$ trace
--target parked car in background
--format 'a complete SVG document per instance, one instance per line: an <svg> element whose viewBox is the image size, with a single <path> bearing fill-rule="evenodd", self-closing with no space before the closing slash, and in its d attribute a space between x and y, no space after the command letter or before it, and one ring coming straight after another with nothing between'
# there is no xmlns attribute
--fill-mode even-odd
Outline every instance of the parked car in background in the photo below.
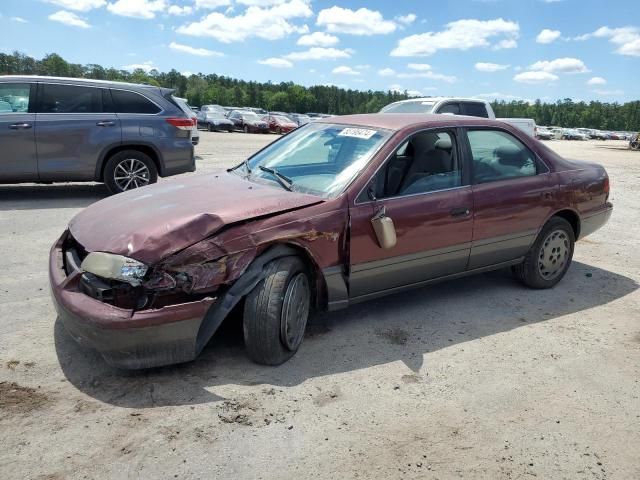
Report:
<svg viewBox="0 0 640 480"><path fill-rule="evenodd" d="M280 138L229 171L189 177L95 203L77 215L50 250L49 273L52 295L59 319L74 338L101 353L108 363L123 368L144 368L192 360L202 351L230 311L241 304L245 349L255 362L277 366L292 357L302 343L310 310L336 310L366 300L447 279L510 267L519 281L535 290L555 287L571 265L575 242L602 227L610 218L609 179L603 166L565 159L520 130L502 122L461 116L368 114L318 120Z"/></svg>
<svg viewBox="0 0 640 480"><path fill-rule="evenodd" d="M266 121L265 121L257 114L255 112L243 110L234 110L228 114L227 118L234 123L234 128L244 131L246 133L269 133L269 127Z"/></svg>
<svg viewBox="0 0 640 480"><path fill-rule="evenodd" d="M310 122L311 118L308 116L304 114L294 113L289 113L287 117L297 123L298 126L302 126Z"/></svg>
<svg viewBox="0 0 640 480"><path fill-rule="evenodd" d="M629 147L632 149L636 150L640 150L640 132L632 135L629 142Z"/></svg>
<svg viewBox="0 0 640 480"><path fill-rule="evenodd" d="M567 128L563 130L562 135L562 139L567 140L587 140L588 138L587 136L575 129L571 129Z"/></svg>
<svg viewBox="0 0 640 480"><path fill-rule="evenodd" d="M550 140L554 139L554 133L550 130L545 127L543 127L537 126L535 130L535 138L542 140Z"/></svg>
<svg viewBox="0 0 640 480"><path fill-rule="evenodd" d="M265 115L269 113L268 111L262 108L253 107L249 107L247 108L243 108L243 110L248 110L253 112L259 115Z"/></svg>
<svg viewBox="0 0 640 480"><path fill-rule="evenodd" d="M412 113L435 114L461 115L492 119L505 122L518 128L533 137L535 136L535 129L536 125L534 119L518 118L496 118L495 114L489 102L485 100L476 98L450 97L425 97L423 98L412 98L392 103L382 108L379 113Z"/></svg>
<svg viewBox="0 0 640 480"><path fill-rule="evenodd" d="M197 113L191 109L187 102L186 98L173 97L176 102L185 113L191 118L193 123L192 130L192 137L191 135L193 145L199 145L200 136L197 125Z"/></svg>
<svg viewBox="0 0 640 480"><path fill-rule="evenodd" d="M225 131L232 132L234 129L234 123L226 117L224 111L210 109L202 110L197 114L197 121L198 127L206 129L211 132L216 131Z"/></svg>
<svg viewBox="0 0 640 480"><path fill-rule="evenodd" d="M223 107L219 105L213 104L210 104L206 105L202 105L199 110L199 111L204 113L209 112L216 112L224 114L228 113L227 112L227 110Z"/></svg>
<svg viewBox="0 0 640 480"><path fill-rule="evenodd" d="M0 100L11 105L10 111L0 111L0 183L91 181L104 182L112 193L116 193L154 183L159 176L169 176L194 171L196 167L192 139L193 121L172 94L172 90L153 86L72 78L33 76L0 76Z"/></svg>
<svg viewBox="0 0 640 480"><path fill-rule="evenodd" d="M262 120L268 124L270 131L279 134L287 133L299 127L298 126L297 123L293 122L290 118L275 114L270 114L263 117L262 116Z"/></svg>

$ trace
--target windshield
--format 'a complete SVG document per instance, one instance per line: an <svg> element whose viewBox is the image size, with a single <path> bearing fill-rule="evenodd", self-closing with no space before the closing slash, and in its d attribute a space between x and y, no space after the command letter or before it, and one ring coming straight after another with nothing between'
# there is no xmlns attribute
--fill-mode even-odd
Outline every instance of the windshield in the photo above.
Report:
<svg viewBox="0 0 640 480"><path fill-rule="evenodd" d="M226 119L225 115L221 112L215 111L207 111L206 114L207 117L212 118L222 119Z"/></svg>
<svg viewBox="0 0 640 480"><path fill-rule="evenodd" d="M401 102L393 103L388 105L381 109L380 113L431 113L435 102L424 101L418 100L420 101Z"/></svg>
<svg viewBox="0 0 640 480"><path fill-rule="evenodd" d="M259 121L260 119L257 114L253 113L242 113L241 115L244 121Z"/></svg>
<svg viewBox="0 0 640 480"><path fill-rule="evenodd" d="M328 198L338 196L368 163L373 155L392 134L387 130L322 123L310 123L281 138L250 158L247 163L251 171L247 178L251 181L262 181L275 182L273 173L259 168L265 167L276 171L290 181L292 190ZM248 173L242 163L233 170L238 174L244 175Z"/></svg>
<svg viewBox="0 0 640 480"><path fill-rule="evenodd" d="M282 116L273 116L274 119L281 123L292 123L292 119L291 121L289 118Z"/></svg>

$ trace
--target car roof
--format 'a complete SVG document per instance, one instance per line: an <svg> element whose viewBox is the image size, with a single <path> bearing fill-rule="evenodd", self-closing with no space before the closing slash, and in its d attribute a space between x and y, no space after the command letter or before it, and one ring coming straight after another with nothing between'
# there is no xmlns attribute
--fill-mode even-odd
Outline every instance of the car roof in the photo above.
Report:
<svg viewBox="0 0 640 480"><path fill-rule="evenodd" d="M484 118L456 115L430 114L419 114L375 113L373 114L364 114L337 116L317 120L313 123L326 123L378 128L396 131L415 126L423 126L427 128L468 126L487 126L504 127L505 123Z"/></svg>
<svg viewBox="0 0 640 480"><path fill-rule="evenodd" d="M453 100L458 101L464 101L477 102L488 103L485 99L480 98L468 97L446 96L442 96L438 97L414 97L407 99L398 101L392 103L401 103L424 102L437 103L441 101Z"/></svg>
<svg viewBox="0 0 640 480"><path fill-rule="evenodd" d="M53 81L100 86L107 87L105 86L121 87L125 86L130 87L161 90L168 91L172 91L172 89L168 89L148 84L140 84L125 82L106 80L100 80L81 78L31 75L2 75L0 78L0 82L5 80L14 81L30 82L37 81Z"/></svg>

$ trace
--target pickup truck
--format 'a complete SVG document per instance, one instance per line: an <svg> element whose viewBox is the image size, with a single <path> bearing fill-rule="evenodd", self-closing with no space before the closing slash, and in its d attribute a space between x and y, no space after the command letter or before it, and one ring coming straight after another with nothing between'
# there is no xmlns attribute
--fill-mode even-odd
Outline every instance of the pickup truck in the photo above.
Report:
<svg viewBox="0 0 640 480"><path fill-rule="evenodd" d="M485 100L476 98L450 97L425 97L423 98L412 98L392 103L387 105L381 109L379 113L414 113L437 114L462 115L486 118L501 121L513 125L533 137L535 137L536 120L524 118L496 118L495 114L489 102Z"/></svg>

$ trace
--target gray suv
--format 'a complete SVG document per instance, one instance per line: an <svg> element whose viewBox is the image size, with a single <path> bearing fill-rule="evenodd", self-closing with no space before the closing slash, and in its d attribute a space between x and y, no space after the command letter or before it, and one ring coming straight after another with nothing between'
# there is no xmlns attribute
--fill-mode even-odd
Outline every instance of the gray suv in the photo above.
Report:
<svg viewBox="0 0 640 480"><path fill-rule="evenodd" d="M93 181L104 182L112 193L116 193L156 182L158 176L164 177L196 170L192 138L193 119L183 111L172 95L172 90L154 86L81 79L34 76L0 76L0 183L76 181Z"/></svg>

